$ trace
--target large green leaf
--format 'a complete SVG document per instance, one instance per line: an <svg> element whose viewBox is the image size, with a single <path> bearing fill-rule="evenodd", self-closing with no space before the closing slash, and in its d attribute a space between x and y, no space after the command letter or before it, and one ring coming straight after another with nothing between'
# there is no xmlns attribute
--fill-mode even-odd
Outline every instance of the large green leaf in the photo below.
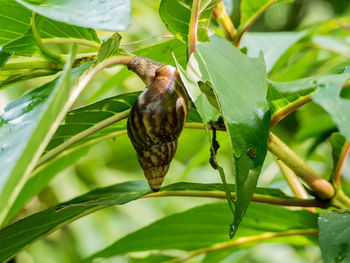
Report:
<svg viewBox="0 0 350 263"><path fill-rule="evenodd" d="M212 86L219 104L221 113L224 119L229 136L235 162L235 172L237 192L237 197L234 224L236 228L244 215L256 186L257 181L267 150L267 142L270 123L270 116L268 110L268 105L266 100L267 86L266 71L264 61L262 57L256 59L247 57L221 37L213 36L210 43L199 43L195 55L202 77L202 83L210 82Z"/></svg>
<svg viewBox="0 0 350 263"><path fill-rule="evenodd" d="M28 201L41 191L55 175L69 165L73 163L87 152L92 145L103 139L110 138L126 131L126 121L121 121L113 124L113 120L121 113L131 108L140 93L138 92L120 95L97 102L87 106L76 109L72 111L68 112L63 122L59 127L46 148L42 157L39 161L40 165L34 170L13 204L5 219L5 222L12 218L24 205ZM87 134L93 129L93 134ZM86 138L82 137L85 133ZM110 124L106 127L106 123Z"/></svg>
<svg viewBox="0 0 350 263"><path fill-rule="evenodd" d="M336 83L344 82L345 80L350 78L350 73L346 71L339 74L334 74L323 76L312 77L288 82L277 82L269 81L270 87L268 96L271 110L273 115L278 114L288 107L293 103L296 103L304 97L309 95L313 93L321 87L326 86L332 85L332 83ZM318 92L316 93L320 94L315 96L318 97L323 94L324 91L320 93ZM341 87L342 83L341 83L338 91L339 93ZM346 99L339 98L341 101ZM337 97L337 95L333 95L333 97ZM333 119L334 123L336 121Z"/></svg>
<svg viewBox="0 0 350 263"><path fill-rule="evenodd" d="M44 39L59 38L63 38L84 39L90 41L99 43L99 40L95 31L94 30L70 25L49 19L38 16L36 20L36 26L39 33L40 37ZM20 37L9 42L3 46L3 50L9 52L13 52L17 55L31 56L40 49L36 42L34 38L32 30L28 22L28 30ZM30 19L32 13L28 11L27 15ZM20 6L20 8L24 8Z"/></svg>
<svg viewBox="0 0 350 263"><path fill-rule="evenodd" d="M258 57L261 50L262 51L265 59L266 67L267 72L270 72L275 64L278 60L286 51L290 47L299 40L306 35L306 31L300 32L284 32L262 33L252 33L248 32L244 34L242 38L240 43L240 47L247 47L247 55L251 57Z"/></svg>
<svg viewBox="0 0 350 263"><path fill-rule="evenodd" d="M319 228L320 229L319 238L320 246L324 262L329 263L345 263L350 261L350 230L349 226L350 222L350 210L337 213L321 213L318 220Z"/></svg>
<svg viewBox="0 0 350 263"><path fill-rule="evenodd" d="M71 25L89 28L93 28L102 30L119 31L125 30L130 25L130 11L131 13L130 1L126 0L103 1L103 0L92 1L78 0L73 1L67 0L59 0L37 1L35 2L27 0L15 0L20 4L29 9L41 15L54 20L66 23Z"/></svg>
<svg viewBox="0 0 350 263"><path fill-rule="evenodd" d="M74 163L80 158L85 155L92 146L102 140L113 138L126 133L126 120L120 120L118 119L124 111L130 109L136 100L140 92L127 93L112 97L74 110L69 112L46 148L42 157L39 161L39 165L35 169L19 194L3 222L10 220L26 203L43 189L54 176L68 166ZM188 122L199 122L194 108L190 108L190 113L188 118ZM118 120L115 124L113 122Z"/></svg>
<svg viewBox="0 0 350 263"><path fill-rule="evenodd" d="M162 250L175 249L189 251L209 246L219 242L223 242L228 241L226 226L230 223L231 217L226 204L220 203L209 204L194 208L184 212L168 216L155 222L154 223L124 237L101 251L94 254L85 261L88 262L96 258L106 258L133 252L155 250ZM247 211L247 214L237 233L236 238L261 234L265 232L280 232L295 229L308 229L317 227L317 216L309 212L303 211L292 211L284 208L265 205L263 204L252 204ZM301 243L312 243L305 237L301 236L297 238Z"/></svg>
<svg viewBox="0 0 350 263"><path fill-rule="evenodd" d="M0 182L0 222L2 222L17 195L27 179L54 132L61 120L59 117L71 90L71 81L70 68L74 60L72 55L66 64L64 72L59 78L39 88L28 93L7 105L5 109L5 113L0 117L0 167L1 171Z"/></svg>
<svg viewBox="0 0 350 263"><path fill-rule="evenodd" d="M0 262L5 262L8 260L26 246L42 237L47 235L59 227L87 214L110 205L124 204L136 199L149 192L149 187L146 182L128 182L130 183L121 184L95 190L72 200L54 207L35 214L6 227L0 230Z"/></svg>
<svg viewBox="0 0 350 263"><path fill-rule="evenodd" d="M4 0L0 0L0 47L24 35L27 30L28 30L30 21L30 12L13 1Z"/></svg>
<svg viewBox="0 0 350 263"><path fill-rule="evenodd" d="M32 12L14 1L2 0L0 2L0 46L5 45L15 40L22 38L29 29ZM43 38L51 38L55 37L66 38L73 38L84 39L95 42L99 43L99 40L94 30L78 27L59 22L46 18L42 22L41 26L40 35ZM24 39L22 44L28 45Z"/></svg>
<svg viewBox="0 0 350 263"><path fill-rule="evenodd" d="M161 18L169 31L182 41L186 43L188 38L191 14L192 1L178 0L162 0L160 5L159 12ZM208 34L207 36L209 21L213 7L215 6L216 0L204 0L200 2L198 30L197 31L199 41L208 41Z"/></svg>
<svg viewBox="0 0 350 263"><path fill-rule="evenodd" d="M52 20L47 18L43 18L40 29L40 36L42 39L59 38L72 38L83 39L94 42L99 43L100 43L100 41L95 30L92 29L75 26L60 22Z"/></svg>
<svg viewBox="0 0 350 263"><path fill-rule="evenodd" d="M0 230L0 263L12 257L22 249L30 244L43 237L60 227L81 217L100 209L113 205L121 205L139 198L150 192L149 187L146 181L139 181L135 182L128 182L94 190L72 200L32 215L12 224L7 226ZM257 212L251 212L257 216L246 220L247 230L251 233L256 233L253 231L283 231L289 227L298 228L311 228L315 220L314 215L305 211L293 212L286 209L270 207L264 204L265 209L257 209ZM215 193L218 191L223 191L223 186L219 184L179 183L163 187L160 191L207 191ZM210 230L212 235L218 236L223 240L227 240L227 219L231 218L227 208L227 204L221 204L222 213L219 213L225 222L216 219L212 213L211 217L215 228L218 232ZM257 193L270 197L276 197L291 200L296 198L290 198L286 196L279 190L267 188L258 188ZM266 226L265 230L261 230L261 225L259 221L266 217ZM198 218L193 217L194 224L200 228L203 226L198 224ZM214 240L206 241L200 238L202 244L205 245ZM199 233L204 234L204 229L196 231L197 239ZM265 214L266 209L273 209L274 212ZM208 212L205 213L211 214L211 210L202 209ZM231 185L229 187L233 190L235 186ZM272 220L273 216L276 220Z"/></svg>

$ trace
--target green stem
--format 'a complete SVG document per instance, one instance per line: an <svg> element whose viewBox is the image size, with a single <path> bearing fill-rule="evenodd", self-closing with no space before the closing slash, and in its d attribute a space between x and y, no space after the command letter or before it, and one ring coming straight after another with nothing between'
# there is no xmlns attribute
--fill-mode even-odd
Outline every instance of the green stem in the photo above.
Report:
<svg viewBox="0 0 350 263"><path fill-rule="evenodd" d="M290 103L285 107L280 109L276 112L274 114L271 119L271 123L270 125L271 127L278 123L280 121L291 113L293 112L302 106L312 101L311 96L312 93L309 94L301 97L291 103ZM344 83L342 87L343 89L348 88L350 87L350 81L348 81Z"/></svg>
<svg viewBox="0 0 350 263"><path fill-rule="evenodd" d="M72 44L86 46L98 49L100 48L100 45L98 43L84 39L68 38L50 38L48 39L42 39L42 43L46 45L47 44Z"/></svg>
<svg viewBox="0 0 350 263"><path fill-rule="evenodd" d="M280 121L291 113L295 111L295 110L308 103L311 102L311 98L310 95L306 95L308 96L304 96L288 104L289 105L279 110L272 116L270 125L271 127L278 123Z"/></svg>
<svg viewBox="0 0 350 263"><path fill-rule="evenodd" d="M39 34L37 30L36 23L36 17L35 13L33 13L31 19L31 27L34 38L36 42L40 48L40 50L43 56L49 60L54 62L62 66L63 67L64 62L63 58L59 55L55 53L52 52L44 46L42 42Z"/></svg>
<svg viewBox="0 0 350 263"><path fill-rule="evenodd" d="M225 33L226 39L231 42L232 42L236 35L237 31L232 22L232 21L227 12L223 1L220 1L217 5L213 10L213 15L223 29Z"/></svg>
<svg viewBox="0 0 350 263"><path fill-rule="evenodd" d="M345 194L341 189L338 189L334 197L331 201L331 204L342 209L350 209L350 198L347 196Z"/></svg>
<svg viewBox="0 0 350 263"><path fill-rule="evenodd" d="M204 254L206 254L235 247L251 243L267 240L280 237L292 236L303 235L318 235L319 231L318 229L298 229L296 230L290 230L282 232L269 232L258 235L243 237L230 241L215 244L211 246L205 248L199 249L182 258L176 259L167 262L169 263L177 263L184 262L194 257Z"/></svg>
<svg viewBox="0 0 350 263"><path fill-rule="evenodd" d="M239 47L240 43L240 41L243 35L252 25L268 8L277 2L277 0L270 0L257 12L248 20L238 32L236 37L235 42L236 47Z"/></svg>
<svg viewBox="0 0 350 263"><path fill-rule="evenodd" d="M106 119L91 127L76 135L72 137L68 140L57 147L53 149L47 153L38 161L37 166L39 166L50 159L57 155L69 147L85 138L94 133L106 127L124 119L128 117L129 113L129 110L116 114L111 117Z"/></svg>
<svg viewBox="0 0 350 263"><path fill-rule="evenodd" d="M269 204L286 206L305 207L315 207L326 208L327 205L317 200L307 200L286 198L274 196L269 196L258 194L254 194L252 200L254 202L265 203ZM227 199L226 193L215 191L201 191L187 190L185 191L162 191L145 195L143 198L156 197L195 197L210 198ZM232 199L236 199L236 194L231 192Z"/></svg>
<svg viewBox="0 0 350 263"><path fill-rule="evenodd" d="M350 149L350 143L347 141L346 141L343 147L341 152L339 162L338 160L337 166L335 172L335 183L339 189L341 186L341 179L340 181L341 176L341 172L344 164L348 155L349 155Z"/></svg>
<svg viewBox="0 0 350 263"><path fill-rule="evenodd" d="M286 165L280 160L279 160L275 158L276 162L289 185L296 197L307 200L309 197L304 187L299 181L297 177L293 171ZM316 213L316 209L314 208L307 208L310 212Z"/></svg>
<svg viewBox="0 0 350 263"><path fill-rule="evenodd" d="M335 193L332 184L324 179L308 165L294 152L282 141L276 136L272 133L270 133L269 141L268 146L269 151L282 161L290 168L294 171L296 175L300 177L320 198L327 199L331 199Z"/></svg>
<svg viewBox="0 0 350 263"><path fill-rule="evenodd" d="M9 60L2 69L2 71L9 71L27 69L42 69L53 70L58 69L58 68L57 64L48 61L42 60Z"/></svg>
<svg viewBox="0 0 350 263"><path fill-rule="evenodd" d="M124 56L115 56L109 58L94 66L87 70L79 79L78 83L73 89L71 96L69 97L67 101L63 112L67 112L71 107L79 95L82 91L88 84L95 75L107 67L114 65L118 65L123 64L125 65L129 63L132 57ZM80 134L71 138L71 139L57 148L59 149L53 149L54 152L49 154L47 157L43 156L39 161L37 165L43 163L65 149L73 144L99 130L117 121L115 119L125 118L124 113L120 115L116 115L100 123L99 126L88 129L81 135Z"/></svg>
<svg viewBox="0 0 350 263"><path fill-rule="evenodd" d="M189 27L188 44L188 56L190 57L192 53L196 51L197 31L198 24L199 12L200 0L193 0L193 6L192 4L190 23Z"/></svg>
<svg viewBox="0 0 350 263"><path fill-rule="evenodd" d="M86 141L78 145L76 143L75 146L70 147L66 150L59 153L40 165L37 165L33 172L32 173L29 179L36 176L44 169L50 165L51 163L56 161L57 159L62 158L69 155L75 151L79 149L93 145L101 141L111 139L126 134L126 130L121 130L123 131L118 131L110 133L106 135L89 140ZM46 155L42 156L45 157L45 156Z"/></svg>

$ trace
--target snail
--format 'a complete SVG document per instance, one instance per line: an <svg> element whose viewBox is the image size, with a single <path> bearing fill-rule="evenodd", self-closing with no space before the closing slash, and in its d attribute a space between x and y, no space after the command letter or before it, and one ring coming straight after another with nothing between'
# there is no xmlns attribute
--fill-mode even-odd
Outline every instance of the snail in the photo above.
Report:
<svg viewBox="0 0 350 263"><path fill-rule="evenodd" d="M141 93L131 110L128 118L127 127L128 135L137 153L137 157L145 176L152 191L159 191L160 187L169 168L170 163L176 151L178 139L186 121L188 113L188 102L187 95L180 79L178 71L173 66L157 64L157 69L153 69L154 79L147 78L149 85L143 93Z"/></svg>

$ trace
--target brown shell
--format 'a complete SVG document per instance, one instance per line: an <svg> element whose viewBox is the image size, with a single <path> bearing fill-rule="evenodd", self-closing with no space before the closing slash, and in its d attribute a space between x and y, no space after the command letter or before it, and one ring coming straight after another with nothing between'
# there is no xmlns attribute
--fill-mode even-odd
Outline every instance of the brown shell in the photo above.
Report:
<svg viewBox="0 0 350 263"><path fill-rule="evenodd" d="M152 191L158 191L169 168L169 165L176 151L178 138L183 128L187 118L188 108L186 94L180 80L179 74L175 68L171 66L163 66L156 71L156 75L154 80L148 88L140 95L130 111L127 126L129 137L137 153L137 157L147 179Z"/></svg>

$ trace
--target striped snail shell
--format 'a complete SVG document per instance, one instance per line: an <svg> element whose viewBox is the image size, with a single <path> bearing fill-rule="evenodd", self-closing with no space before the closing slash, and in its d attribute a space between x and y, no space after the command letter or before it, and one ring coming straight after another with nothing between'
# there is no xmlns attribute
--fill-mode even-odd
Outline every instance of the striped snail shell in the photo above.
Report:
<svg viewBox="0 0 350 263"><path fill-rule="evenodd" d="M137 153L138 160L143 170L152 191L158 191L169 168L170 163L176 151L178 138L183 128L187 118L188 112L187 95L180 79L178 71L173 66L165 65L156 70L155 77L150 86L140 95L130 111L127 125L128 135Z"/></svg>

